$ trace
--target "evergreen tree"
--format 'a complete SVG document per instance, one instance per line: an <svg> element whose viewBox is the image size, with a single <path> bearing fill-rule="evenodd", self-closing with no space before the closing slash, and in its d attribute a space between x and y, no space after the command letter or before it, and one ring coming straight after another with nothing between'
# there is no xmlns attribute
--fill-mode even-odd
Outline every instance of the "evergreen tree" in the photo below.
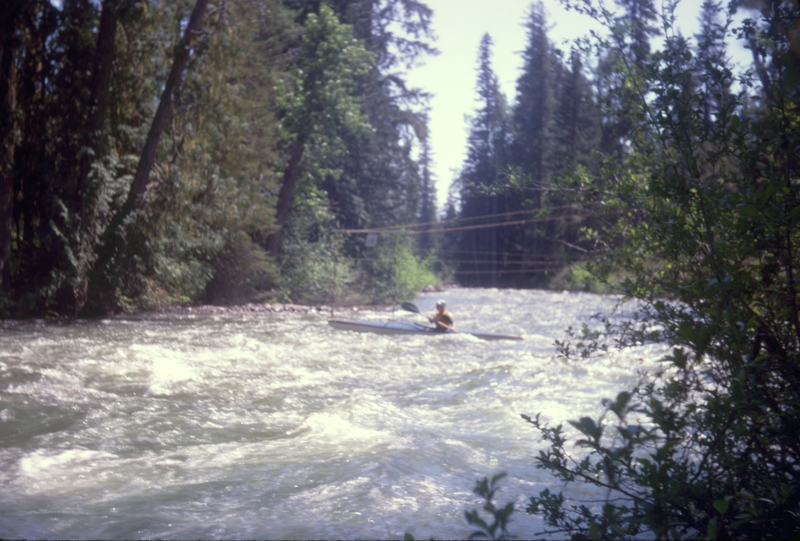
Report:
<svg viewBox="0 0 800 541"><path fill-rule="evenodd" d="M437 195L436 191L435 180L431 171L431 160L429 140L426 138L422 140L422 146L419 161L419 166L421 170L422 181L421 192L421 201L418 219L424 232L419 235L417 246L421 256L424 257L429 255L436 251L437 246L436 237L433 231L437 220L437 216L436 199Z"/></svg>
<svg viewBox="0 0 800 541"><path fill-rule="evenodd" d="M654 24L657 18L652 0L617 0L617 4L624 9L622 14L618 15L604 10L601 17L605 24L619 30L612 35L613 43L606 47L598 60L596 83L596 89L599 101L605 114L602 123L601 150L604 154L620 158L624 152L627 143L626 138L635 123L641 106L639 97L647 93L643 68L650 54L650 40L661 32Z"/></svg>
<svg viewBox="0 0 800 541"><path fill-rule="evenodd" d="M15 112L14 85L16 72L15 57L18 44L17 28L26 6L25 0L11 0L0 6L0 139L0 201L0 295L6 295L10 290L10 280L11 276L10 265L14 207L14 157L16 144L14 116ZM2 305L0 300L0 311Z"/></svg>
<svg viewBox="0 0 800 541"><path fill-rule="evenodd" d="M697 47L695 74L704 112L704 123L709 129L713 127L715 118L722 114L730 113L729 107L734 104L729 86L726 82L730 80L730 74L727 70L726 63L727 48L725 40L731 22L730 15L726 21L720 21L720 16L724 11L720 2L713 0L704 0L701 10L700 19L700 33L696 35Z"/></svg>
<svg viewBox="0 0 800 541"><path fill-rule="evenodd" d="M570 55L569 64L560 70L561 75L556 82L557 91L555 121L554 168L560 175L578 166L594 169L596 160L593 154L598 147L600 114L593 99L591 83L586 77L580 52L574 48Z"/></svg>
<svg viewBox="0 0 800 541"><path fill-rule="evenodd" d="M500 91L496 76L491 68L491 53L492 41L489 34L484 34L479 45L477 82L476 86L478 107L472 121L468 139L467 158L459 178L461 206L459 219L470 228L462 233L459 245L462 253L468 255L467 261L459 265L460 280L465 283L481 286L496 286L498 281L498 237L497 216L506 210L500 207L496 192L502 181L502 175L507 165L508 127L506 100Z"/></svg>
<svg viewBox="0 0 800 541"><path fill-rule="evenodd" d="M527 35L527 45L522 54L523 62L522 73L517 81L515 102L512 115L513 137L511 159L516 175L521 179L516 188L520 193L512 210L517 211L528 208L534 212L543 210L547 202L546 194L551 188L551 176L557 172L557 126L557 113L556 86L562 79L563 68L547 35L547 20L542 2L531 5L526 21ZM526 282L540 284L543 278L542 268L546 267L552 244L548 237L547 227L535 224L527 227L520 226L507 233L508 239L514 239L508 248L523 253L522 270L528 270Z"/></svg>
<svg viewBox="0 0 800 541"><path fill-rule="evenodd" d="M617 22L627 28L624 32L617 32L617 36L624 36L627 41L627 50L631 53L630 57L635 65L640 66L645 62L651 51L650 42L651 38L660 34L660 30L654 25L658 18L657 13L653 4L653 0L615 0L616 4L622 8L624 12Z"/></svg>
<svg viewBox="0 0 800 541"><path fill-rule="evenodd" d="M542 194L548 185L553 166L555 101L554 94L555 78L559 64L547 35L547 23L543 3L531 5L526 25L527 31L527 45L522 54L523 60L522 73L517 81L516 88L517 94L512 117L514 139L512 154L514 164L522 175L529 177L533 195L535 208L542 208Z"/></svg>

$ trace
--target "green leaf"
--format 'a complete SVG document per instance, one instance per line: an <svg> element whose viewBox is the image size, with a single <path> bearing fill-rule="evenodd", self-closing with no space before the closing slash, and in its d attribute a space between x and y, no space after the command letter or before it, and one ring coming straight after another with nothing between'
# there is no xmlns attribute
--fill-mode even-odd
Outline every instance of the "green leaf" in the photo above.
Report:
<svg viewBox="0 0 800 541"><path fill-rule="evenodd" d="M601 537L600 532L600 528L597 523L593 522L590 525L589 530L589 534L591 539L596 541L597 539L598 541Z"/></svg>
<svg viewBox="0 0 800 541"><path fill-rule="evenodd" d="M729 507L729 503L725 500L718 499L720 500L715 500L713 503L713 507L723 516Z"/></svg>
<svg viewBox="0 0 800 541"><path fill-rule="evenodd" d="M717 539L718 532L718 528L717 517L713 517L708 523L707 530L707 536L709 540L714 541Z"/></svg>
<svg viewBox="0 0 800 541"><path fill-rule="evenodd" d="M618 394L616 399L613 403L609 405L609 409L615 413L620 420L623 420L625 416L625 411L631 397L631 393L627 391L623 391Z"/></svg>
<svg viewBox="0 0 800 541"><path fill-rule="evenodd" d="M584 434L596 441L599 440L602 434L602 426L598 426L592 418L588 417L581 417L579 422L573 421L569 421L571 425Z"/></svg>
<svg viewBox="0 0 800 541"><path fill-rule="evenodd" d="M754 219L760 217L760 213L757 208L751 205L745 205L740 207L739 211L742 216L747 218Z"/></svg>

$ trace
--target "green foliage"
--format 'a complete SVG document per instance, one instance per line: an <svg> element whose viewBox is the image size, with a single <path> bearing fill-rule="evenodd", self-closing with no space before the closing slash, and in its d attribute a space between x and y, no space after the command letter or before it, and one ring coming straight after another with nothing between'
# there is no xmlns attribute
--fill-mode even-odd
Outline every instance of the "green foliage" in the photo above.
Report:
<svg viewBox="0 0 800 541"><path fill-rule="evenodd" d="M430 258L421 262L414 256L410 241L397 235L388 234L381 236L378 244L369 254L358 268L364 277L360 290L369 298L376 301L395 303L412 298L425 287L434 285L439 282L436 277L429 269L431 262Z"/></svg>
<svg viewBox="0 0 800 541"><path fill-rule="evenodd" d="M284 296L296 302L333 304L337 302L351 299L353 295L354 267L352 262L344 253L344 237L331 231L334 222L324 207L325 203L324 193L308 185L301 198L302 203L286 225L285 235L282 241L283 248L280 263L280 278L278 283Z"/></svg>
<svg viewBox="0 0 800 541"><path fill-rule="evenodd" d="M253 241L250 236L243 232L238 232L228 239L223 250L216 254L213 260L213 278L205 284L203 301L210 304L240 304L266 298L273 285L279 281L275 268L263 247Z"/></svg>
<svg viewBox="0 0 800 541"><path fill-rule="evenodd" d="M460 218L468 220L472 228L463 232L459 240L460 253L472 255L472 262L460 264L460 283L479 286L497 286L499 276L497 259L499 232L495 224L498 220L497 215L505 212L506 208L494 192L502 181L502 174L507 163L508 109L505 97L501 92L491 63L493 42L489 34L485 34L480 43L478 55L477 92L479 105L472 120L468 139L467 158L457 182L460 189L461 207Z"/></svg>
<svg viewBox="0 0 800 541"><path fill-rule="evenodd" d="M423 112L427 96L424 92L408 85L403 68L411 67L425 54L436 53L427 40L432 37L430 27L432 12L424 3L416 0L384 0L378 5L372 0L329 0L343 22L352 25L354 34L376 58L375 66L358 80L357 93L362 112L368 120L372 130L368 133L346 135L347 156L341 163L342 175L337 179L331 179L325 184L335 215L344 228L358 228L381 227L414 222L420 210L421 186L420 167L411 152L427 135L427 121ZM360 257L357 244L349 243L349 255Z"/></svg>
<svg viewBox="0 0 800 541"><path fill-rule="evenodd" d="M595 274L584 264L574 264L566 267L557 273L548 283L548 289L556 290L577 291L584 291L599 294L605 294L614 293L617 289L621 279L620 275L612 276L611 275L600 277Z"/></svg>
<svg viewBox="0 0 800 541"><path fill-rule="evenodd" d="M606 198L622 211L620 220L597 232L616 247L595 269L600 276L616 267L626 273L619 286L626 299L636 300L636 317L620 322L606 318L603 332L585 327L577 343L558 344L564 357L602 355L610 349L657 341L670 347L660 370L605 404L608 411L598 419L585 417L569 422L581 454L567 451L568 432L525 416L549 446L536 459L537 465L565 482L590 484L608 494L602 504L571 500L547 490L532 498L528 511L543 514L550 533L581 539L624 539L644 535L662 539L785 539L800 529L800 446L795 432L800 418L800 326L798 322L797 253L800 192L795 177L797 158L791 150L800 144L800 93L785 79L791 57L784 29L797 27L800 15L795 3L783 3L763 12L761 21L747 20L738 32L754 48L758 80L743 76L738 90L721 42L697 49L672 29L670 10L661 15L666 40L663 49L646 55L636 46L635 25L620 25L608 12L594 11L607 24L611 37L598 48L618 54L617 68L638 101L627 129L625 152L604 165ZM748 93L756 91L759 105L754 107Z"/></svg>
<svg viewBox="0 0 800 541"><path fill-rule="evenodd" d="M469 539L488 539L495 541L514 538L508 532L508 526L510 518L514 511L514 502L509 502L504 506L499 508L494 505L495 495L499 488L499 482L506 476L505 472L494 475L491 479L485 477L477 482L473 492L485 500L483 511L487 513L493 521L490 525L480 515L479 510L465 511L465 517L469 525L478 527L469 537Z"/></svg>
<svg viewBox="0 0 800 541"><path fill-rule="evenodd" d="M526 18L527 43L522 55L523 69L517 81L515 102L509 107L499 90L489 62L491 40L484 38L480 47L477 90L479 106L472 121L467 157L457 183L460 193L459 218L467 228L459 236L459 254L452 254L459 262L459 278L462 283L474 285L501 285L519 287L544 287L569 262L590 259L596 246L581 234L581 229L595 221L588 215L599 196L595 193L578 200L571 197L577 188L566 179L594 173L597 168L601 126L610 120L602 118L592 86L599 84L600 77L591 83L584 69L585 52L573 47L567 62L562 52L548 39L548 24L544 5L539 2L531 5Z"/></svg>
<svg viewBox="0 0 800 541"><path fill-rule="evenodd" d="M361 113L358 101L353 92L357 77L366 73L374 61L374 56L353 36L351 27L340 23L336 16L328 6L323 4L317 14L310 14L306 21L299 51L302 61L297 67L293 78L294 82L284 86L278 97L278 105L286 111L281 125L294 137L309 124L321 133L335 133L339 127L355 133L369 131L370 127Z"/></svg>
<svg viewBox="0 0 800 541"><path fill-rule="evenodd" d="M299 266L296 245L283 263L263 252L295 201L279 195L289 169L300 198L314 192L321 204L294 206L299 214L291 242L313 248L319 241L333 246L328 255L359 256L352 246L320 240L317 224L319 211L329 209L349 225L408 223L418 210L419 179L408 138L425 133L423 120L402 107L420 101L420 92L402 87L402 73L391 72L397 65L431 49L425 42L431 11L421 3L391 2L374 14L370 2L283 2L279 0L210 1L203 32L197 35L175 99L168 128L163 133L137 214L125 218L122 210L161 93L169 73L173 50L195 1L189 0L154 4L127 0L81 0L14 2L2 8L4 51L12 60L0 77L16 100L3 99L4 145L0 183L12 202L3 197L0 264L3 314L74 313L87 305L88 291L103 291L92 300L99 313L204 299L224 302L266 295L266 289L286 286L311 298L329 297L322 261ZM99 76L104 58L111 62L107 81ZM388 21L401 23L403 32L388 31ZM344 268L337 280L351 281ZM329 215L323 227L333 227Z"/></svg>

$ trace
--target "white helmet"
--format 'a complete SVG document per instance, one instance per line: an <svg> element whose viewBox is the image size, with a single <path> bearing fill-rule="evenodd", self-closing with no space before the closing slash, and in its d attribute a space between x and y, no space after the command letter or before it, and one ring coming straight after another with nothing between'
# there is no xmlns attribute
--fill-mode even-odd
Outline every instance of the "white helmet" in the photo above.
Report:
<svg viewBox="0 0 800 541"><path fill-rule="evenodd" d="M439 309L439 308L443 308L446 306L446 302L443 300L438 300L436 304L436 308Z"/></svg>

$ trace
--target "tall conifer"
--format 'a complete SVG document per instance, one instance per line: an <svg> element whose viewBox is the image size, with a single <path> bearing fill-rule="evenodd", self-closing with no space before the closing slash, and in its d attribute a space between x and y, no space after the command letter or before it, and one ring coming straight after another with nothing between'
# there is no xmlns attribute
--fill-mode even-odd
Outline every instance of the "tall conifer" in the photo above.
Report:
<svg viewBox="0 0 800 541"><path fill-rule="evenodd" d="M426 138L422 140L422 146L419 161L421 172L422 191L421 196L421 201L419 213L419 220L425 232L420 234L417 244L420 254L424 257L436 249L435 236L433 232L437 216L436 193L435 179L431 170L431 165L432 161L429 140Z"/></svg>
<svg viewBox="0 0 800 541"><path fill-rule="evenodd" d="M459 179L461 202L461 218L470 228L462 234L460 245L465 262L460 265L461 279L466 283L482 286L497 286L498 276L497 268L498 240L497 215L503 211L499 207L496 192L500 186L507 163L508 130L507 105L491 65L492 41L490 35L485 33L480 42L478 60L477 95L476 100L478 104L468 138L467 158Z"/></svg>
<svg viewBox="0 0 800 541"><path fill-rule="evenodd" d="M513 210L520 210L525 207L538 211L546 205L546 194L550 187L550 179L556 168L557 134L556 127L557 103L554 94L563 70L561 64L547 35L547 20L544 5L540 2L531 5L526 21L527 35L527 45L522 54L523 64L522 73L516 83L516 97L512 118L513 131L512 162L515 170L522 180L518 188L522 193L518 199L521 203ZM523 251L523 267L536 282L540 281L542 264L551 247L545 227L535 224L528 227L518 227L516 233L519 249Z"/></svg>

